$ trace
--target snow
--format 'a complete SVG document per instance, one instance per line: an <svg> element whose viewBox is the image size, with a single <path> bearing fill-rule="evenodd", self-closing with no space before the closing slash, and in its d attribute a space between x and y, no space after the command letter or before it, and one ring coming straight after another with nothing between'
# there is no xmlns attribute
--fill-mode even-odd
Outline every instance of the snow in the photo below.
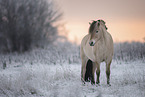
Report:
<svg viewBox="0 0 145 97"><path fill-rule="evenodd" d="M20 66L14 66L8 67L5 69L0 69L0 97L144 97L145 95L145 66L144 62L140 60L132 62L128 62L128 63L121 61L119 62L115 60L113 60L111 67L111 85L109 88L106 83L105 67L105 63L101 64L100 86L92 85L90 83L86 83L85 85L82 84L80 79L81 65L80 63L76 63L70 64L66 63L62 64L55 64L57 65L51 64L40 64L40 63L33 65L27 63Z"/></svg>
<svg viewBox="0 0 145 97"><path fill-rule="evenodd" d="M111 82L111 86L107 86L105 70L105 63L102 63L101 65L100 86L95 85L91 85L91 83L82 84L80 76L81 74L81 62L79 54L80 49L76 46L66 42L64 43L60 43L55 45L50 45L46 48L36 48L31 51L20 54L16 53L4 54L0 54L0 97L145 97L145 57L141 58L136 56L140 56L140 53L136 53L135 56L130 56L125 57L129 49L125 51L123 49L121 54L117 48L114 55L116 55L112 62L111 67L111 76L110 80ZM123 55L122 53L126 53Z"/></svg>

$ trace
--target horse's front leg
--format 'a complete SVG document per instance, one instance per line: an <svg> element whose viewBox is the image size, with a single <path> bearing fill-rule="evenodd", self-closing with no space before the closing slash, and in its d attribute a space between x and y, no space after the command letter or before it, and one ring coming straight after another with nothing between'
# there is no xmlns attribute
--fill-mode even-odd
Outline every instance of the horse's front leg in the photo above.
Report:
<svg viewBox="0 0 145 97"><path fill-rule="evenodd" d="M106 75L107 79L107 83L110 87L110 69L111 61L108 63L106 63Z"/></svg>
<svg viewBox="0 0 145 97"><path fill-rule="evenodd" d="M97 79L96 80L96 84L99 84L100 82L100 78L99 80L100 76L100 64L96 63L97 70L96 71Z"/></svg>
<svg viewBox="0 0 145 97"><path fill-rule="evenodd" d="M91 84L94 85L95 84L95 80L94 77L95 77L96 65L97 64L93 63L92 74Z"/></svg>

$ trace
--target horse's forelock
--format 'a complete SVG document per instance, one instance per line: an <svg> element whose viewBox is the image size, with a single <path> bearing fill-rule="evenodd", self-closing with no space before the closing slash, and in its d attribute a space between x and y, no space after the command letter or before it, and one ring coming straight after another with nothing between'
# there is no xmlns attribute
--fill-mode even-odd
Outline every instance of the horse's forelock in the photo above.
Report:
<svg viewBox="0 0 145 97"><path fill-rule="evenodd" d="M95 27L95 25L97 22L98 21L93 21L90 26L89 31L89 33L92 33Z"/></svg>
<svg viewBox="0 0 145 97"><path fill-rule="evenodd" d="M104 24L106 30L108 29L106 25L105 24L106 24L105 21L100 19L101 20L94 21L94 19L92 23L90 23L89 33L92 33L95 27L95 25L98 21L100 24L100 22Z"/></svg>

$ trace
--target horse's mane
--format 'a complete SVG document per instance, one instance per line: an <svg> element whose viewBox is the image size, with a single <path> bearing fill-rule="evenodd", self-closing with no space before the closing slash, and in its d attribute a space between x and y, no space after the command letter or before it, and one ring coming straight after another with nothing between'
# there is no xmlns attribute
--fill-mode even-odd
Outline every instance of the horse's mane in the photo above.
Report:
<svg viewBox="0 0 145 97"><path fill-rule="evenodd" d="M89 31L89 33L92 33L95 27L95 25L97 22L98 21L100 24L100 22L104 24L106 31L108 29L105 24L106 24L103 20L97 20L97 21L93 21L90 26Z"/></svg>

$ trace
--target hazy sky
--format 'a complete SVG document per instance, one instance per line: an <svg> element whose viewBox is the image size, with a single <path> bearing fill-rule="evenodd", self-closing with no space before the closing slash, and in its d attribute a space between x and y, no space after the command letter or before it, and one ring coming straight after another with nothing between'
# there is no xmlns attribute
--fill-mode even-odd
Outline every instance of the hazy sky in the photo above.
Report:
<svg viewBox="0 0 145 97"><path fill-rule="evenodd" d="M89 23L92 20L102 19L105 21L108 28L108 32L111 33L112 37L113 37L114 41L120 42L125 41L143 41L143 39L145 36L145 0L56 0L59 7L64 14L63 20L66 22L66 28L68 31L68 38L72 41L78 41L76 42L80 43L81 39L88 33Z"/></svg>

